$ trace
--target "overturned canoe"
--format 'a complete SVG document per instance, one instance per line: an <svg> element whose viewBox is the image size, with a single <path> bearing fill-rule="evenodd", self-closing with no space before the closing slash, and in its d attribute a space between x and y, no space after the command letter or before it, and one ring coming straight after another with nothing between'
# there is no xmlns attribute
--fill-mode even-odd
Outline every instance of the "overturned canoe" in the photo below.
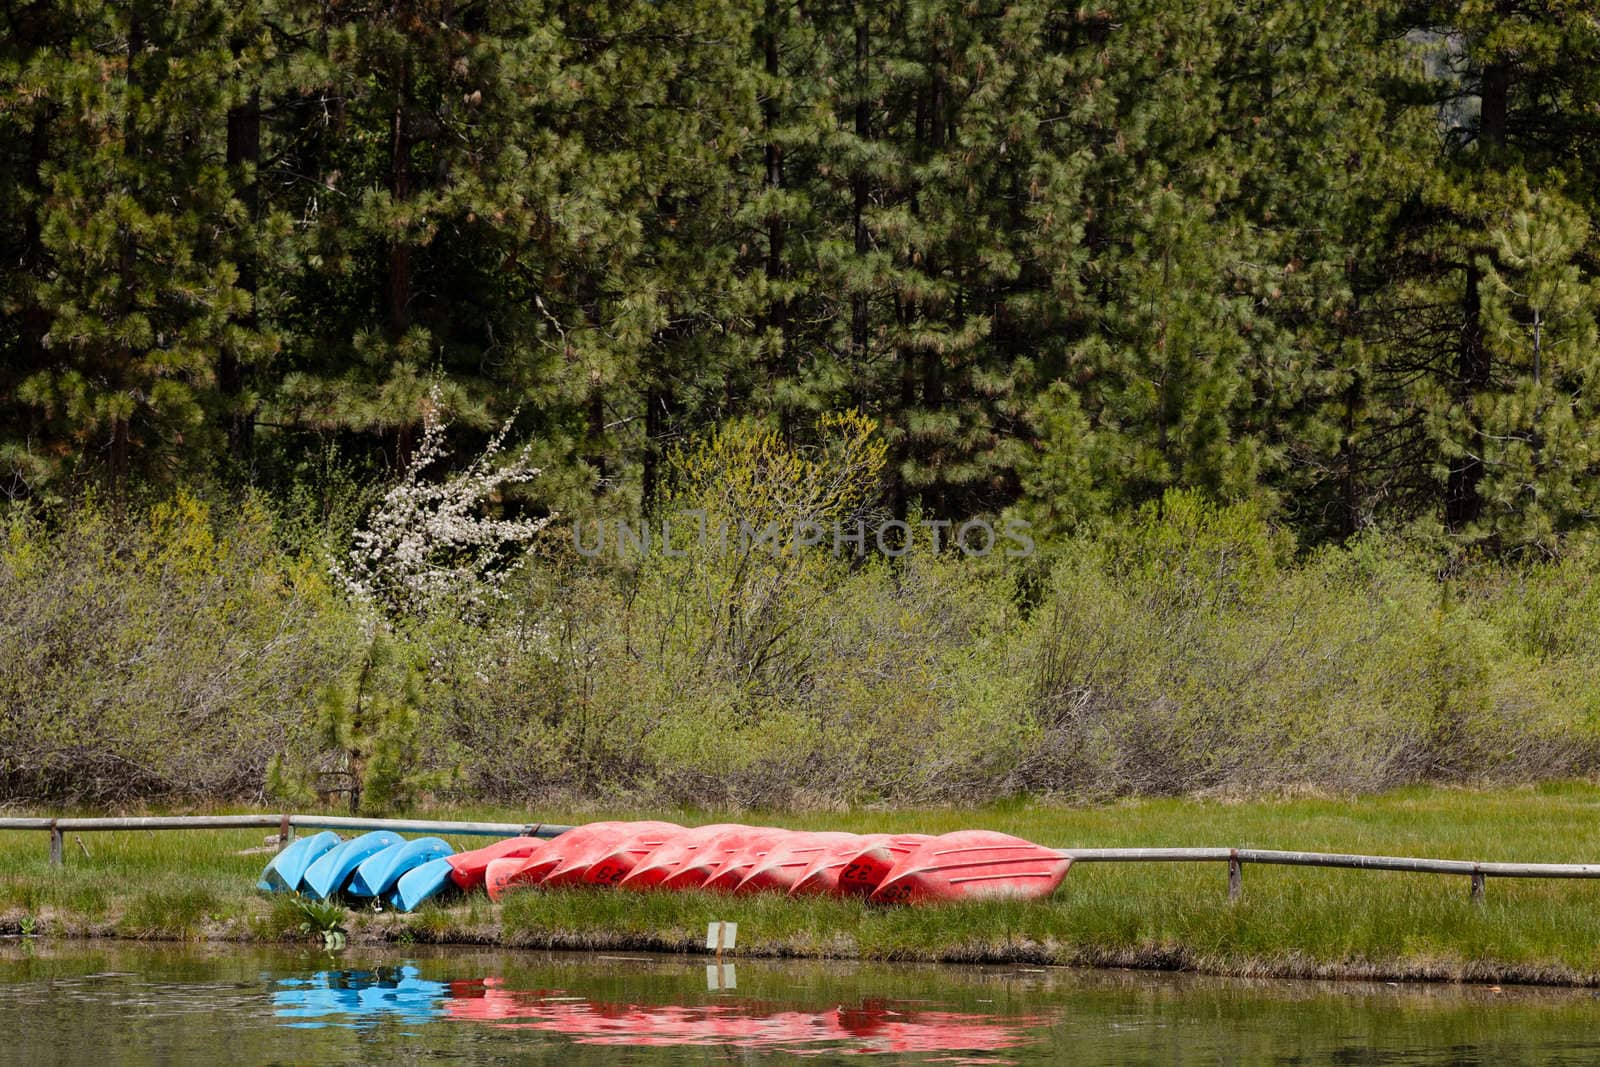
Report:
<svg viewBox="0 0 1600 1067"><path fill-rule="evenodd" d="M844 895L847 891L841 885L840 878L844 874L848 858L869 847L888 840L893 836L886 834L868 834L835 844L815 856L789 890L790 896L815 895Z"/></svg>
<svg viewBox="0 0 1600 1067"><path fill-rule="evenodd" d="M721 892L733 892L762 861L765 857L795 838L812 836L801 831L777 830L754 838L743 847L729 853L704 881L703 889Z"/></svg>
<svg viewBox="0 0 1600 1067"><path fill-rule="evenodd" d="M799 832L778 843L755 863L734 888L736 893L771 892L788 893L817 856L831 848L846 842L859 840L859 836L851 833L825 831L821 832Z"/></svg>
<svg viewBox="0 0 1600 1067"><path fill-rule="evenodd" d="M880 903L918 903L979 898L1039 899L1050 896L1063 880L1072 861L1055 850L1010 835L982 830L954 832L933 838L900 859L870 897Z"/></svg>
<svg viewBox="0 0 1600 1067"><path fill-rule="evenodd" d="M425 902L455 887L451 876L453 871L448 856L420 864L402 875L385 897L392 907L401 912L411 912Z"/></svg>
<svg viewBox="0 0 1600 1067"><path fill-rule="evenodd" d="M700 851L729 831L748 830L753 829L740 824L711 824L673 835L641 859L633 869L616 884L623 888L646 889L657 887Z"/></svg>
<svg viewBox="0 0 1600 1067"><path fill-rule="evenodd" d="M402 875L421 864L452 855L455 849L439 837L422 837L394 845L370 857L359 865L346 890L351 896L365 898L378 897L391 890Z"/></svg>
<svg viewBox="0 0 1600 1067"><path fill-rule="evenodd" d="M788 831L767 827L746 827L724 832L690 854L660 883L663 888L674 889L702 888L731 860L749 851L758 850L763 854L771 848L773 843L786 835Z"/></svg>
<svg viewBox="0 0 1600 1067"><path fill-rule="evenodd" d="M294 841L276 855L266 867L256 888L271 892L292 892L297 890L307 868L324 854L339 844L342 840L339 835L331 831L323 831L314 835Z"/></svg>
<svg viewBox="0 0 1600 1067"><path fill-rule="evenodd" d="M468 890L484 883L485 873L489 863L496 859L519 856L526 856L547 844L550 839L535 837L512 837L482 848L458 853L449 858L454 883L463 890Z"/></svg>
<svg viewBox="0 0 1600 1067"><path fill-rule="evenodd" d="M847 896L870 896L887 877L900 861L934 837L926 834L901 834L864 842L855 851L846 851L842 856L836 880L837 892Z"/></svg>
<svg viewBox="0 0 1600 1067"><path fill-rule="evenodd" d="M684 828L668 823L661 823L662 829L647 829L627 837L593 862L584 873L582 879L585 884L605 886L616 886L644 859L669 840L690 832Z"/></svg>
<svg viewBox="0 0 1600 1067"><path fill-rule="evenodd" d="M301 892L315 899L326 899L340 892L362 862L377 853L403 841L399 836L387 831L374 831L344 842L320 856L306 871L300 883Z"/></svg>
<svg viewBox="0 0 1600 1067"><path fill-rule="evenodd" d="M571 831L560 838L563 843L560 861L545 874L540 884L551 887L586 883L589 869L608 856L620 846L644 834L655 834L665 841L665 834L682 833L684 828L676 824L665 822L634 821L587 825ZM593 833L583 833L594 827Z"/></svg>
<svg viewBox="0 0 1600 1067"><path fill-rule="evenodd" d="M552 842L546 842L545 846L526 856L504 857L491 861L486 870L485 888L491 900L499 902L509 890L519 887L531 887L540 883L546 874L560 862L561 854Z"/></svg>
<svg viewBox="0 0 1600 1067"><path fill-rule="evenodd" d="M550 874L572 857L581 855L587 847L592 847L597 854L602 854L630 835L629 824L608 821L581 825L560 835L525 857L500 858L490 863L485 876L485 886L491 900L498 901L511 889L544 884Z"/></svg>

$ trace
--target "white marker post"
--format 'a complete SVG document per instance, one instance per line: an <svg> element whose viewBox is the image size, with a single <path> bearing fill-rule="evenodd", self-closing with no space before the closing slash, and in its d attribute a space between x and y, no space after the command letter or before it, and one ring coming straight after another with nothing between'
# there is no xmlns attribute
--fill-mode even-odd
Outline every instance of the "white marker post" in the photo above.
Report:
<svg viewBox="0 0 1600 1067"><path fill-rule="evenodd" d="M731 952L736 946L737 923L723 922L711 922L708 926L706 947L708 951L714 951L720 963L725 950Z"/></svg>
<svg viewBox="0 0 1600 1067"><path fill-rule="evenodd" d="M723 964L723 952L731 952L736 946L737 923L721 922L711 922L708 926L706 949L715 952L717 962L706 966L708 991L733 990L737 988L735 968L732 964Z"/></svg>

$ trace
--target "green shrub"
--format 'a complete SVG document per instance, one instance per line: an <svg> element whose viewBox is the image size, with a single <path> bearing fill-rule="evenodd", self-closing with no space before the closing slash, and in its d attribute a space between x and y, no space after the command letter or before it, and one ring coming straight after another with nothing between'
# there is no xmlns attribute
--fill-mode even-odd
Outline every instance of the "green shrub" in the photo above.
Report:
<svg viewBox="0 0 1600 1067"><path fill-rule="evenodd" d="M972 559L919 544L899 559L854 559L823 546L700 546L623 561L584 559L557 538L526 558L478 613L444 612L372 626L330 585L323 560L282 547L260 502L226 508L183 496L122 520L88 507L55 521L13 516L1 551L0 800L117 802L150 798L256 797L273 753L284 754L272 778L292 804L329 799L327 771L356 777L363 811L401 807L425 794L538 805L582 799L597 803L826 808L879 803L958 803L1032 793L1079 797L1312 790L1360 793L1420 781L1501 781L1589 773L1600 763L1600 560L1586 550L1537 564L1454 561L1445 569L1429 545L1375 535L1303 556L1250 505L1219 506L1177 491L1118 525L1077 532L1040 560ZM792 519L795 501L821 501L840 515L864 513L876 461L862 422L844 422L861 485L823 485L828 449L792 454L772 435L737 426L681 462L671 500L716 514Z"/></svg>
<svg viewBox="0 0 1600 1067"><path fill-rule="evenodd" d="M313 694L341 671L354 645L353 620L318 559L287 551L274 540L272 518L258 501L212 506L184 493L124 519L87 504L50 523L25 513L10 516L0 552L0 750L0 797L110 802L153 797L237 797L258 793L266 760L292 737Z"/></svg>

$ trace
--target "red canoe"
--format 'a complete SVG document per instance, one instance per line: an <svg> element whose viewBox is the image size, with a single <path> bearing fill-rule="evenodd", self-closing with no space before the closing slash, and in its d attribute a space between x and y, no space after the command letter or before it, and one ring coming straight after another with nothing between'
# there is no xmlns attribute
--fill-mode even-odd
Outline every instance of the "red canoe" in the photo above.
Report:
<svg viewBox="0 0 1600 1067"><path fill-rule="evenodd" d="M1064 879L1071 861L1058 852L1010 835L982 830L954 832L933 838L903 857L873 892L871 900L883 903L914 903L982 898L1038 899L1050 896Z"/></svg>
<svg viewBox="0 0 1600 1067"><path fill-rule="evenodd" d="M841 895L858 890L852 884L848 890L841 882L849 858L870 847L890 841L894 835L882 834L857 835L853 840L838 843L817 854L796 880L789 891L791 895Z"/></svg>
<svg viewBox="0 0 1600 1067"><path fill-rule="evenodd" d="M681 834L672 836L639 860L632 870L617 883L620 887L634 889L654 888L664 881L689 859L727 832L752 829L741 824L713 824L687 830Z"/></svg>
<svg viewBox="0 0 1600 1067"><path fill-rule="evenodd" d="M735 887L735 892L744 893L767 891L787 893L799 879L817 856L829 848L845 843L859 840L859 835L840 832L798 832L776 845L762 857Z"/></svg>
<svg viewBox="0 0 1600 1067"><path fill-rule="evenodd" d="M864 843L854 852L846 851L841 857L837 880L837 891L843 895L867 896L874 892L901 860L934 838L926 834L902 834Z"/></svg>
<svg viewBox="0 0 1600 1067"><path fill-rule="evenodd" d="M712 876L718 872L727 861L753 847L760 848L763 852L771 847L771 843L788 832L770 827L741 827L718 835L708 843L690 853L660 883L664 889L688 889L704 887Z"/></svg>
<svg viewBox="0 0 1600 1067"><path fill-rule="evenodd" d="M606 849L629 832L627 822L601 821L576 827L547 842L544 846L513 862L498 860L492 862L486 873L486 886L492 900L499 900L511 887L538 885L569 856L592 844Z"/></svg>
<svg viewBox="0 0 1600 1067"><path fill-rule="evenodd" d="M752 840L743 847L729 854L705 881L703 888L723 892L733 892L758 865L773 851L784 847L797 837L809 838L813 835L800 831L776 830L767 835L763 835Z"/></svg>
<svg viewBox="0 0 1600 1067"><path fill-rule="evenodd" d="M497 902L501 900L507 891L513 884L513 880L530 858L537 861L543 851L536 851L532 857L504 857L491 861L486 870L485 879L485 889L490 899Z"/></svg>
<svg viewBox="0 0 1600 1067"><path fill-rule="evenodd" d="M454 883L464 890L473 888L484 883L488 864L494 860L509 857L525 856L549 843L549 839L534 837L512 837L479 849L457 853L446 858L452 870L450 876Z"/></svg>
<svg viewBox="0 0 1600 1067"><path fill-rule="evenodd" d="M591 833L563 850L560 862L545 875L541 883L546 886L576 885L586 882L589 869L607 857L620 846L641 836L652 834L663 841L667 834L682 833L684 828L676 824L665 822L641 821L613 823L607 831ZM577 834L588 827L584 827L572 832Z"/></svg>
<svg viewBox="0 0 1600 1067"><path fill-rule="evenodd" d="M583 880L586 884L613 886L619 883L649 854L668 841L692 832L672 824L660 824L673 828L665 830L647 830L633 835L625 839L599 858L584 872Z"/></svg>

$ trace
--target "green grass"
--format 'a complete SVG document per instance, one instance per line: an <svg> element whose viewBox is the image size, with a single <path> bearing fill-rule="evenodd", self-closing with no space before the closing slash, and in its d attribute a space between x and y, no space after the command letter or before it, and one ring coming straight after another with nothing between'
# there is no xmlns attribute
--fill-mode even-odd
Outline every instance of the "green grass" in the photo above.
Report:
<svg viewBox="0 0 1600 1067"><path fill-rule="evenodd" d="M1188 968L1223 973L1426 977L1462 980L1600 981L1600 882L1490 879L1484 907L1469 903L1467 878L1416 874L1245 866L1243 900L1229 903L1223 865L1084 864L1072 870L1057 897L1046 903L990 903L915 909L884 909L843 901L586 890L523 892L497 907L480 896L407 916L351 914L351 936L561 947L689 949L701 942L710 919L738 921L743 954L858 956L877 959L1010 960ZM678 822L726 819L818 828L936 832L979 825L1059 846L1209 845L1363 852L1482 860L1576 862L1600 860L1600 786L1559 783L1512 790L1407 789L1378 797L1247 802L1159 800L1080 809L1030 803L980 809L796 814L678 812ZM304 916L282 901L263 900L251 888L267 857L232 854L261 840L261 831L86 834L87 858L69 834L65 870L48 868L45 834L0 834L0 928L14 930L30 915L44 932L156 937L304 938ZM503 809L453 808L439 816L524 821L528 815ZM540 812L551 822L663 813L632 811Z"/></svg>

